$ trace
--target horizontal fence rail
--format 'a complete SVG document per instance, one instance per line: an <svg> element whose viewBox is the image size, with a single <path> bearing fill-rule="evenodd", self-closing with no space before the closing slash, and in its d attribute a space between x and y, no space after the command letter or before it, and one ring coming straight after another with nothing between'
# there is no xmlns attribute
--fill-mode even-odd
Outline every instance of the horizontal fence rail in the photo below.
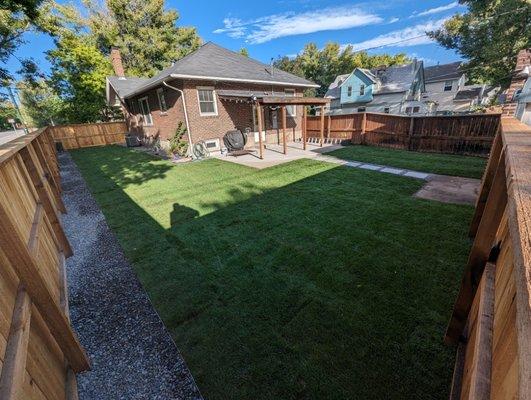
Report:
<svg viewBox="0 0 531 400"><path fill-rule="evenodd" d="M89 361L70 324L65 273L65 259L73 253L60 222L60 214L66 210L61 198L61 184L57 157L51 131L45 128L11 141L0 146L0 294L0 400L17 399L75 399L77 391L74 373L89 369Z"/></svg>
<svg viewBox="0 0 531 400"><path fill-rule="evenodd" d="M48 128L53 136L54 141L61 144L64 149L68 150L88 147L101 146L112 144L121 144L125 143L125 135L127 132L127 127L125 122L109 122L105 123L77 124L53 126Z"/></svg>
<svg viewBox="0 0 531 400"><path fill-rule="evenodd" d="M486 170L484 174L470 233L474 240L463 276L461 286L446 333L446 342L458 345L450 399L490 400L531 399L531 170L531 128L512 118L503 118L501 132L496 136Z"/></svg>
<svg viewBox="0 0 531 400"><path fill-rule="evenodd" d="M419 117L376 113L356 113L354 114L326 116L325 140L333 140L350 141L354 144L362 144L415 151L479 155L484 156L488 155L494 138L500 127L500 114L478 114L459 116L423 116ZM320 116L307 118L307 138L318 138L320 133Z"/></svg>

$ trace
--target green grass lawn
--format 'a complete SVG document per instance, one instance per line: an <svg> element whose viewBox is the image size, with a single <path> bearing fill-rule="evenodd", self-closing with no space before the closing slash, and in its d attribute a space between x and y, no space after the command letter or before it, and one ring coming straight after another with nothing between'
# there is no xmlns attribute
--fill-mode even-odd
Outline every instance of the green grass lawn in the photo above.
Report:
<svg viewBox="0 0 531 400"><path fill-rule="evenodd" d="M447 175L475 178L481 179L488 159L479 157L430 153L424 153L378 147L356 145L352 145L326 154L348 160L365 162L425 172Z"/></svg>
<svg viewBox="0 0 531 400"><path fill-rule="evenodd" d="M158 312L166 323L206 399L446 399L453 369L454 350L442 344L470 244L466 234L473 207L438 203L411 197L424 182L412 179L309 160L300 160L260 171L216 159L176 166L118 146L73 151L72 154Z"/></svg>

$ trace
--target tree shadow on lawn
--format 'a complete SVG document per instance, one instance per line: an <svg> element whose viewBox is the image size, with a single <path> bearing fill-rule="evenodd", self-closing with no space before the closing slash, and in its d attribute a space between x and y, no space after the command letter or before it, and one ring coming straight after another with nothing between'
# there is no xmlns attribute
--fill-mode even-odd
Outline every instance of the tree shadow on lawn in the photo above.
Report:
<svg viewBox="0 0 531 400"><path fill-rule="evenodd" d="M146 205L134 200L124 189L139 184L120 170L120 163L131 162L125 157L114 161L112 174L107 163L98 166L78 163L84 175L94 168L98 177L89 183L121 245L182 353L206 399L438 399L447 397L453 366L454 350L443 345L442 340L468 251L467 224L473 211L471 207L444 204L411 198L421 183L410 179L341 167L321 168L315 161L301 160L291 163L294 168L316 168L315 174L270 190L264 190L262 180L281 175L287 166L273 167L269 172L251 171L258 179L227 186L222 201L205 201L194 208L174 202L170 216L171 226L166 228L146 210ZM170 171L142 160L142 176L157 179ZM204 214L205 207L213 210Z"/></svg>

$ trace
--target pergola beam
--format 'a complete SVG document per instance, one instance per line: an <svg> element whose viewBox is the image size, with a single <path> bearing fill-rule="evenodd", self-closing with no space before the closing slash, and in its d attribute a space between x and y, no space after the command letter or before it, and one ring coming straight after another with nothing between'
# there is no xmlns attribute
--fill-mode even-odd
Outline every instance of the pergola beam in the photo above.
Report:
<svg viewBox="0 0 531 400"><path fill-rule="evenodd" d="M270 96L257 99L258 102L262 104L273 105L307 105L322 106L326 105L330 103L330 99L325 98L309 97L282 97L280 96L276 97Z"/></svg>

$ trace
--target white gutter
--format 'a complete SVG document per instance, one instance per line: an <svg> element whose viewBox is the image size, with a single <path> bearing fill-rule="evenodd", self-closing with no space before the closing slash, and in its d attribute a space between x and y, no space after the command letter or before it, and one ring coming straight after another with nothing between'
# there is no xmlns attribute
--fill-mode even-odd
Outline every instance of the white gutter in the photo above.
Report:
<svg viewBox="0 0 531 400"><path fill-rule="evenodd" d="M173 78L182 79L212 80L218 81L237 82L252 83L265 84L289 86L304 87L319 88L320 86L316 84L302 84L286 82L275 81L257 80L250 79L232 78L209 76L188 75L184 74L173 74L169 75Z"/></svg>
<svg viewBox="0 0 531 400"><path fill-rule="evenodd" d="M183 106L185 118L187 133L189 144L188 152L189 154L193 154L192 149L193 144L192 141L189 122L187 110L184 93L181 89L175 87L170 85L165 81L161 81L163 85L180 93L183 102Z"/></svg>

